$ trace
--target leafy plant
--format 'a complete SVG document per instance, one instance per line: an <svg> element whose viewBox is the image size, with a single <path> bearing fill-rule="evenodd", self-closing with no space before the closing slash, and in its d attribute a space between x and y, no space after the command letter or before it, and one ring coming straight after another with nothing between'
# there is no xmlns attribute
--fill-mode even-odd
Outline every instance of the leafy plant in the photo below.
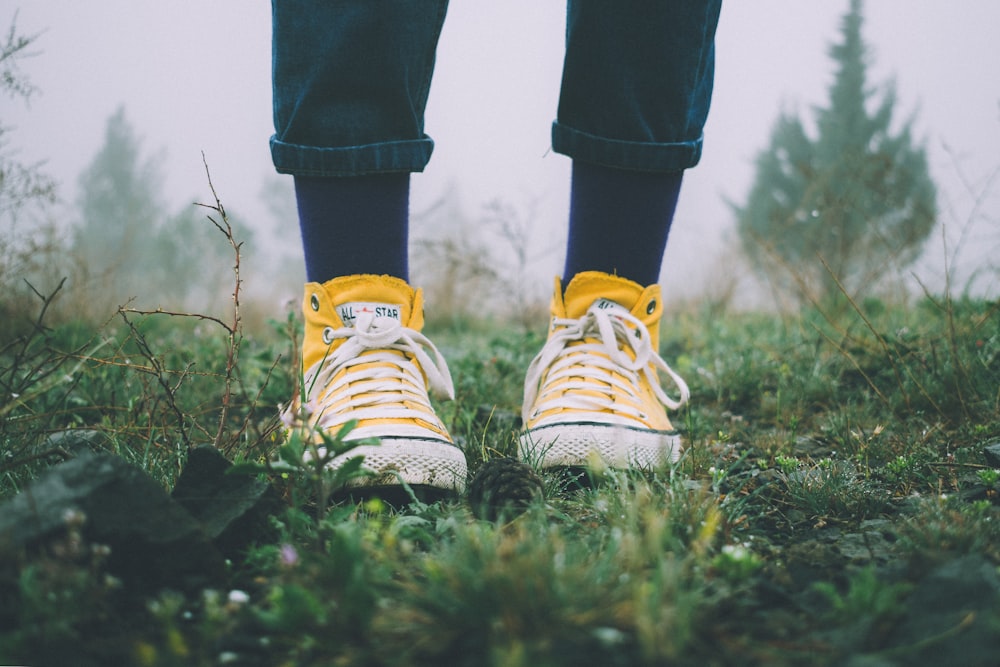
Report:
<svg viewBox="0 0 1000 667"><path fill-rule="evenodd" d="M867 481L859 478L853 466L843 461L830 464L817 464L783 476L787 493L792 505L814 518L835 518L855 520L862 520L874 516L887 505L889 496L886 491Z"/></svg>
<svg viewBox="0 0 1000 667"><path fill-rule="evenodd" d="M966 504L952 496L946 495L922 500L918 511L901 523L899 530L899 549L918 566L933 564L953 555L975 553L986 555L995 563L1000 563L1000 523L997 510L989 500Z"/></svg>
<svg viewBox="0 0 1000 667"><path fill-rule="evenodd" d="M891 619L904 611L904 598L913 587L905 582L890 582L873 567L865 567L850 577L847 590L842 593L831 582L817 582L813 587L827 599L831 606L831 615L839 622L855 623L860 619L869 619L873 621L883 621Z"/></svg>
<svg viewBox="0 0 1000 667"><path fill-rule="evenodd" d="M994 487L999 480L1000 482L1000 470L988 468L977 471L977 476L982 484L988 487Z"/></svg>
<svg viewBox="0 0 1000 667"><path fill-rule="evenodd" d="M11 630L0 635L0 654L9 660L18 657L29 662L32 655L49 660L64 660L69 658L73 646L106 623L118 621L116 603L121 592L121 582L106 572L106 563L110 555L109 547L89 542L83 533L87 517L79 511L69 509L64 516L63 534L53 540L48 550L37 558L27 561L23 555L3 554L19 566L12 609L2 611L3 624Z"/></svg>
<svg viewBox="0 0 1000 667"><path fill-rule="evenodd" d="M847 310L809 310L797 316L690 308L663 322L663 352L689 380L695 400L673 417L686 449L676 466L655 472L596 470L575 479L543 471L547 494L521 514L498 522L477 520L464 499L394 508L376 498L356 504L331 494L366 473L350 429L316 433L304 414L287 430L277 430L277 410L302 382L295 361L299 322L294 315L262 332L243 322L239 301L218 316L128 307L101 328L91 324L51 325L50 297L37 294L29 328L0 340L0 471L3 494L16 493L40 468L72 454L67 448L75 432L87 445L121 454L170 487L191 444L212 443L236 462L235 472L262 476L284 491L289 506L271 518L279 538L234 558L225 590L154 594L129 608L118 604L122 591L102 576L108 561L16 554L0 560L0 602L26 585L28 605L0 605L15 632L0 632L0 646L23 646L24 637L59 636L78 654L116 664L440 664L567 665L842 664L861 623L891 623L924 565L971 552L999 563L995 494L969 502L969 493L996 482L981 450L1000 435L996 396L1000 373L993 342L998 310L993 302L928 296L912 304L853 298ZM440 411L473 469L492 459L515 454L522 377L544 334L490 320L431 332L451 361L458 399ZM844 536L869 537L877 518L879 535L868 550L874 563L890 557L888 535L899 536L891 553L903 564L886 584L879 564L859 573L845 568ZM240 247L218 201L208 209L238 262ZM816 591L812 582L826 576L841 585Z"/></svg>
<svg viewBox="0 0 1000 667"><path fill-rule="evenodd" d="M328 509L332 492L348 487L355 480L370 476L371 472L363 468L364 456L360 453L356 456L349 456L350 452L364 446L377 446L379 441L370 439L346 441L346 436L358 425L355 419L343 425L337 432L331 433L302 425L289 431L286 441L277 448L276 457L274 461L237 463L229 469L229 474L272 474L287 479L291 477L295 486L306 489L306 493L293 496L293 504L298 505L311 500L316 503L316 522L321 523ZM335 466L330 465L337 457L345 457Z"/></svg>

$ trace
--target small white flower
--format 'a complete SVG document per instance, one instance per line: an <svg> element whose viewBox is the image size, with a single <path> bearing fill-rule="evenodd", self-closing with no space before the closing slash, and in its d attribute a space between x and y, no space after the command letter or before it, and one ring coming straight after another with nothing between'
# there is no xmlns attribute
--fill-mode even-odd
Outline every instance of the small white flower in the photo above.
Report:
<svg viewBox="0 0 1000 667"><path fill-rule="evenodd" d="M78 509L74 508L70 508L65 510L62 517L65 524L70 527L78 527L83 525L86 521L86 517L85 513Z"/></svg>
<svg viewBox="0 0 1000 667"><path fill-rule="evenodd" d="M241 590L231 590L228 596L229 603L236 605L242 605L247 603L251 600L249 594Z"/></svg>
<svg viewBox="0 0 1000 667"><path fill-rule="evenodd" d="M727 544L722 547L722 552L734 560L743 560L749 557L751 553L745 546L737 544Z"/></svg>
<svg viewBox="0 0 1000 667"><path fill-rule="evenodd" d="M287 567L293 567L297 565L299 561L299 554L293 545L289 544L283 544L280 548L280 558L281 564Z"/></svg>

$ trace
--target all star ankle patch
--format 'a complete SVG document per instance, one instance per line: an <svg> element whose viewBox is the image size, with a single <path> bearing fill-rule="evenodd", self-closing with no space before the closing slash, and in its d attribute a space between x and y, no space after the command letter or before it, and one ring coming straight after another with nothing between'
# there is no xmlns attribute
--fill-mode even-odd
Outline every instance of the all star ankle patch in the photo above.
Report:
<svg viewBox="0 0 1000 667"><path fill-rule="evenodd" d="M350 327L354 326L358 317L367 316L372 319L386 317L394 319L401 322L401 307L395 304L368 302L350 302L339 305L336 308L338 315L345 326Z"/></svg>
<svg viewBox="0 0 1000 667"><path fill-rule="evenodd" d="M600 310L607 310L615 312L619 312L629 314L629 309L618 303L609 299L601 297L595 300L591 307Z"/></svg>

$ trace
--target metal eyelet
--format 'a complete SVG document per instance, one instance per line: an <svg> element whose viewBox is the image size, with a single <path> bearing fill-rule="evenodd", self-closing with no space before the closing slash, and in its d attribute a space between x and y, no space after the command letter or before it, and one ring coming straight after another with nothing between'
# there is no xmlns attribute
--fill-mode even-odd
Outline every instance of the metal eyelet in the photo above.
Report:
<svg viewBox="0 0 1000 667"><path fill-rule="evenodd" d="M330 327L325 327L322 333L322 339L325 344L329 345L333 342L334 338L334 330Z"/></svg>
<svg viewBox="0 0 1000 667"><path fill-rule="evenodd" d="M318 297L315 293L310 296L310 302L311 308L315 311L319 311L320 307L320 302Z"/></svg>
<svg viewBox="0 0 1000 667"><path fill-rule="evenodd" d="M652 315L656 309L657 303L657 302L654 298L648 305L647 308L647 314Z"/></svg>

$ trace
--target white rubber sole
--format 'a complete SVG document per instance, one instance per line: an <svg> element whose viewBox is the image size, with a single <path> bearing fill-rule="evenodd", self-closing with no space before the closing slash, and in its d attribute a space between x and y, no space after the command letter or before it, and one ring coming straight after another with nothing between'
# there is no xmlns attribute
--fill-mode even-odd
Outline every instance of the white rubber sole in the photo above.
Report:
<svg viewBox="0 0 1000 667"><path fill-rule="evenodd" d="M401 480L412 486L429 487L459 494L464 493L467 475L467 463L463 452L455 445L442 440L385 437L379 445L360 445L331 461L329 467L335 469L348 460L360 455L364 456L362 467L374 474L351 481L350 487L374 487L399 486Z"/></svg>
<svg viewBox="0 0 1000 667"><path fill-rule="evenodd" d="M679 459L682 448L680 435L674 431L659 431L596 423L548 424L529 430L520 436L519 451L521 459L539 468L572 467L590 467L596 463L595 457L605 465L617 469L661 469Z"/></svg>

